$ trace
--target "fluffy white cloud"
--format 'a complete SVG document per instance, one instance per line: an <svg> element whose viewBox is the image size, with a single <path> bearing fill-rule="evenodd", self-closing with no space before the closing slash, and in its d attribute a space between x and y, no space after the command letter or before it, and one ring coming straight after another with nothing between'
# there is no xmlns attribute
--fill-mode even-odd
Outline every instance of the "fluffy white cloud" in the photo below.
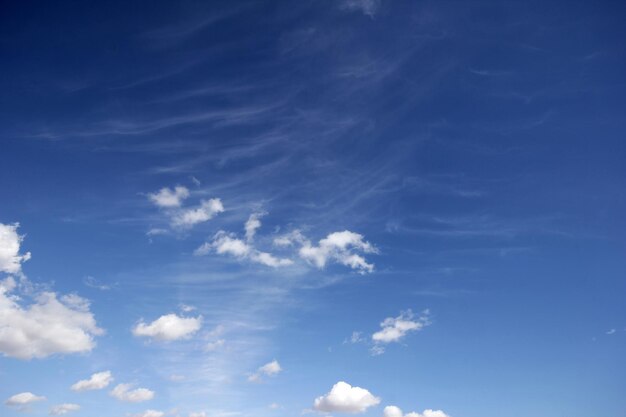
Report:
<svg viewBox="0 0 626 417"><path fill-rule="evenodd" d="M410 332L418 331L431 324L429 316L429 310L424 310L419 317L415 317L414 313L410 309L400 313L399 317L394 317L387 318L380 323L381 330L372 334L372 339L374 343L383 344L398 342ZM383 354L385 349L380 346L375 346L372 350L372 354Z"/></svg>
<svg viewBox="0 0 626 417"><path fill-rule="evenodd" d="M175 314L168 314L160 317L151 323L147 324L141 321L132 329L133 335L140 337L149 337L161 341L171 341L186 338L190 336L200 329L202 321L202 317L181 317Z"/></svg>
<svg viewBox="0 0 626 417"><path fill-rule="evenodd" d="M166 414L164 412L150 409L143 412L137 413L132 416L136 417L162 417Z"/></svg>
<svg viewBox="0 0 626 417"><path fill-rule="evenodd" d="M144 388L131 389L133 384L123 383L125 384L118 384L109 394L120 401L131 402L136 403L150 400L154 398L154 392L148 389Z"/></svg>
<svg viewBox="0 0 626 417"><path fill-rule="evenodd" d="M346 382L340 381L333 386L330 392L315 399L314 404L315 410L323 412L356 413L361 413L365 411L370 407L380 403L380 399L371 394L368 390L358 387L353 387Z"/></svg>
<svg viewBox="0 0 626 417"><path fill-rule="evenodd" d="M33 303L27 304L16 292L18 287L12 276L0 282L0 350L4 355L21 359L42 358L55 354L87 352L92 350L95 346L94 336L103 334L103 330L97 327L95 319L89 309L90 305L88 301L74 294L64 295L58 297L56 293L47 291L33 293Z"/></svg>
<svg viewBox="0 0 626 417"><path fill-rule="evenodd" d="M252 213L245 224L245 230L246 240L250 243L254 238L256 231L262 226L260 219L265 213Z"/></svg>
<svg viewBox="0 0 626 417"><path fill-rule="evenodd" d="M256 382L260 381L263 376L274 376L282 371L282 367L277 360L274 360L258 368L255 373L249 376L248 380L252 382Z"/></svg>
<svg viewBox="0 0 626 417"><path fill-rule="evenodd" d="M213 251L218 254L232 256L241 260L248 260L252 262L275 268L278 267L293 265L293 261L285 258L278 258L269 253L256 250L252 245L247 242L237 238L234 234L230 234L220 230L214 237L212 242L206 242L193 253L198 256L205 255Z"/></svg>
<svg viewBox="0 0 626 417"><path fill-rule="evenodd" d="M207 416L206 412L202 411L198 412L191 412L189 413L189 417L207 417Z"/></svg>
<svg viewBox="0 0 626 417"><path fill-rule="evenodd" d="M148 194L148 197L156 206L165 208L180 207L184 199L188 198L190 194L188 189L183 186L177 186L172 189L165 187L155 193Z"/></svg>
<svg viewBox="0 0 626 417"><path fill-rule="evenodd" d="M174 213L171 220L173 226L179 228L189 228L199 223L205 222L211 219L216 215L224 211L224 206L219 198L215 198L208 200L202 200L200 206L194 208L182 209L179 210Z"/></svg>
<svg viewBox="0 0 626 417"><path fill-rule="evenodd" d="M77 404L67 403L63 403L65 404L54 405L56 406L51 407L50 412L51 415L59 416L57 415L63 415L69 412L76 411L80 410L81 407Z"/></svg>
<svg viewBox="0 0 626 417"><path fill-rule="evenodd" d="M401 409L395 406L388 406L384 408L383 417L451 417L442 411L440 410L425 409L422 413L416 412L411 412L404 415Z"/></svg>
<svg viewBox="0 0 626 417"><path fill-rule="evenodd" d="M95 390L102 389L106 387L114 380L110 371L104 371L97 373L93 374L89 379L85 380L81 380L77 382L71 386L71 390L76 391L80 391Z"/></svg>
<svg viewBox="0 0 626 417"><path fill-rule="evenodd" d="M16 407L20 407L25 406L32 403L46 400L46 398L42 396L38 396L30 392L24 392L22 393L16 394L12 396L5 401L5 405L10 406Z"/></svg>
<svg viewBox="0 0 626 417"><path fill-rule="evenodd" d="M20 223L8 224L4 224L0 223L0 272L4 272L10 274L16 274L21 272L21 263L28 260L31 256L30 251L24 254L20 254L20 248L23 237L18 234L17 231Z"/></svg>
<svg viewBox="0 0 626 417"><path fill-rule="evenodd" d="M313 245L307 240L304 241L298 253L303 259L321 269L331 260L354 269L361 273L372 272L375 266L367 262L365 258L354 252L371 253L378 253L377 249L367 241L359 234L346 230L341 232L335 232L330 234L325 238L320 240L317 246Z"/></svg>

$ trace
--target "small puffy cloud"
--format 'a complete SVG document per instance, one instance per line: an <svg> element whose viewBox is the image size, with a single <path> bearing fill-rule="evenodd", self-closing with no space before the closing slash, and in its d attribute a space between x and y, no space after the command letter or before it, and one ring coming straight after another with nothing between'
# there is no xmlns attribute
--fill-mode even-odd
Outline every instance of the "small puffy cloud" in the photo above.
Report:
<svg viewBox="0 0 626 417"><path fill-rule="evenodd" d="M164 208L181 207L182 201L189 197L190 194L188 189L183 186L177 186L172 189L165 187L161 189L157 192L148 194L148 197L156 206Z"/></svg>
<svg viewBox="0 0 626 417"><path fill-rule="evenodd" d="M345 10L352 11L357 11L362 13L368 16L373 17L376 13L380 5L380 0L343 0L341 3L341 8Z"/></svg>
<svg viewBox="0 0 626 417"><path fill-rule="evenodd" d="M334 261L338 263L349 267L361 273L372 272L374 268L373 264L367 262L365 258L355 252L370 253L377 253L378 251L375 247L365 240L363 236L357 233L346 230L341 232L335 232L330 234L325 238L320 240L318 245L313 245L308 241L304 241L302 246L299 251L300 257L319 268L324 268L329 261Z"/></svg>
<svg viewBox="0 0 626 417"><path fill-rule="evenodd" d="M0 351L6 356L22 359L42 358L55 354L90 352L95 346L94 336L103 334L103 330L98 327L87 300L74 294L58 296L55 292L47 291L23 294L25 296L32 296L33 302L29 304L20 295L16 294L18 286L12 276L0 282Z"/></svg>
<svg viewBox="0 0 626 417"><path fill-rule="evenodd" d="M274 376L282 371L282 367L277 360L274 360L258 368L256 372L248 377L249 382L257 382L261 380L263 376Z"/></svg>
<svg viewBox="0 0 626 417"><path fill-rule="evenodd" d="M234 234L223 231L218 231L214 237L212 242L206 242L193 253L198 256L206 255L212 251L221 255L229 255L241 260L246 260L274 268L292 265L294 261L284 258L278 258L269 253L257 250L249 243L243 240L237 238Z"/></svg>
<svg viewBox="0 0 626 417"><path fill-rule="evenodd" d="M17 274L21 272L21 264L31 258L30 252L26 252L25 254L20 254L20 248L23 237L16 232L20 223L8 224L4 224L0 223L0 272L4 272L10 274Z"/></svg>
<svg viewBox="0 0 626 417"><path fill-rule="evenodd" d="M372 342L379 344L386 344L394 342L398 342L408 334L406 333L418 331L431 324L429 316L430 315L429 310L424 310L420 316L416 317L410 309L400 313L398 317L393 317L387 318L380 323L381 330L372 334ZM385 351L379 346L374 346L379 350L376 352L371 352L377 354L383 353Z"/></svg>
<svg viewBox="0 0 626 417"><path fill-rule="evenodd" d="M170 341L187 338L199 330L201 326L202 320L201 316L195 317L182 317L175 314L168 314L160 317L156 320L148 324L141 321L132 329L133 336L142 337L148 337L160 341Z"/></svg>
<svg viewBox="0 0 626 417"><path fill-rule="evenodd" d="M140 388L132 389L133 385L131 384L125 383L123 384L118 384L110 393L111 396L121 401L127 402L131 402L136 403L150 400L154 398L154 392L148 389L144 388Z"/></svg>
<svg viewBox="0 0 626 417"><path fill-rule="evenodd" d="M161 411L149 409L139 413L133 414L133 417L162 417L166 414L162 411Z"/></svg>
<svg viewBox="0 0 626 417"><path fill-rule="evenodd" d="M606 332L607 335L611 335L616 333L616 329L614 328L610 329Z"/></svg>
<svg viewBox="0 0 626 417"><path fill-rule="evenodd" d="M50 415L55 415L55 416L67 414L67 413L80 410L80 405L76 404L69 403L65 403L63 404L55 405L50 408Z"/></svg>
<svg viewBox="0 0 626 417"><path fill-rule="evenodd" d="M216 215L224 211L224 206L219 198L215 198L208 200L202 200L201 203L198 207L185 209L181 209L172 214L171 225L177 228L190 228L197 224L205 222L211 219Z"/></svg>
<svg viewBox="0 0 626 417"><path fill-rule="evenodd" d="M340 381L333 386L330 392L315 399L314 404L314 409L321 412L332 413L332 412L345 413L349 413L353 414L365 412L368 408L380 404L380 399L371 394L367 389L352 386L346 382Z"/></svg>
<svg viewBox="0 0 626 417"><path fill-rule="evenodd" d="M246 241L251 242L254 238L256 231L262 226L260 219L265 213L253 213L246 222L244 227L245 231Z"/></svg>
<svg viewBox="0 0 626 417"><path fill-rule="evenodd" d="M111 289L111 286L102 283L92 276L87 276L83 281L84 284L88 287L104 291L107 291Z"/></svg>
<svg viewBox="0 0 626 417"><path fill-rule="evenodd" d="M33 403L46 400L46 398L42 396L38 396L30 392L24 392L22 393L16 394L12 396L5 401L5 405L13 407L23 407Z"/></svg>
<svg viewBox="0 0 626 417"><path fill-rule="evenodd" d="M77 382L71 386L71 390L76 391L99 390L107 387L114 379L110 371L104 371L102 372L94 373L89 379L85 380L81 380Z"/></svg>
<svg viewBox="0 0 626 417"><path fill-rule="evenodd" d="M203 411L199 411L201 412L191 412L189 413L189 417L207 417L207 413Z"/></svg>
<svg viewBox="0 0 626 417"><path fill-rule="evenodd" d="M416 412L411 412L404 415L401 409L395 406L388 406L384 408L383 417L451 417L447 415L447 414L440 410L436 410L426 409L422 413Z"/></svg>

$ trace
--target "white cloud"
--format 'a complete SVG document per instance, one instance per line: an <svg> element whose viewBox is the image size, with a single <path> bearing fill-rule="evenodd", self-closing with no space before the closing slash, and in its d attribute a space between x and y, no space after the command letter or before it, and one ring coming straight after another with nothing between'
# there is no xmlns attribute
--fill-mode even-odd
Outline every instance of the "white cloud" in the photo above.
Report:
<svg viewBox="0 0 626 417"><path fill-rule="evenodd" d="M321 269L331 260L354 269L361 273L372 272L375 266L367 262L365 258L354 252L371 253L378 253L377 249L363 238L360 234L346 230L341 232L335 232L330 234L325 238L320 240L318 245L314 246L307 240L304 241L298 253L303 259Z"/></svg>
<svg viewBox="0 0 626 417"><path fill-rule="evenodd" d="M261 380L263 376L274 376L282 371L282 367L277 360L274 360L258 368L256 372L248 377L248 380L252 382L257 382Z"/></svg>
<svg viewBox="0 0 626 417"><path fill-rule="evenodd" d="M372 342L379 344L386 344L394 342L398 342L408 334L406 333L418 331L431 324L429 316L429 310L424 310L419 317L415 317L414 313L410 309L400 313L399 317L391 318L387 318L380 323L381 330L372 334ZM375 346L372 349L372 354L382 354L385 350L380 346Z"/></svg>
<svg viewBox="0 0 626 417"><path fill-rule="evenodd" d="M197 224L208 221L218 214L224 211L224 206L219 198L215 198L208 200L202 200L200 206L193 208L181 209L173 213L171 221L173 226L177 228L190 228Z"/></svg>
<svg viewBox="0 0 626 417"><path fill-rule="evenodd" d="M346 382L340 381L333 386L330 392L315 399L314 404L315 411L326 412L352 413L352 414L365 412L370 407L380 404L380 399L371 394L368 390L358 387L353 387Z"/></svg>
<svg viewBox="0 0 626 417"><path fill-rule="evenodd" d="M341 4L341 8L351 11L358 11L368 16L373 17L376 13L380 5L380 0L343 0Z"/></svg>
<svg viewBox="0 0 626 417"><path fill-rule="evenodd" d="M34 303L26 304L20 296L15 294L17 286L13 277L0 281L0 350L4 355L21 359L42 358L55 354L89 352L95 347L94 336L103 334L103 330L97 327L95 319L89 308L90 304L87 300L74 294L64 295L58 297L56 293L47 291L33 293Z"/></svg>
<svg viewBox="0 0 626 417"><path fill-rule="evenodd" d="M189 197L190 194L188 189L183 186L177 186L172 189L165 187L155 193L148 194L148 197L156 206L164 208L181 207L182 201Z"/></svg>
<svg viewBox="0 0 626 417"><path fill-rule="evenodd" d="M196 310L196 307L191 305L184 304L180 304L179 308L180 306L181 311L189 313L187 312L190 312Z"/></svg>
<svg viewBox="0 0 626 417"><path fill-rule="evenodd" d="M384 408L383 417L451 417L442 411L440 410L425 409L422 413L416 412L411 412L404 415L401 409L395 406L388 406Z"/></svg>
<svg viewBox="0 0 626 417"><path fill-rule="evenodd" d="M141 321L132 329L133 335L140 337L149 337L161 341L170 341L187 338L200 329L202 321L202 317L181 317L175 314L166 314L149 324L147 324Z"/></svg>
<svg viewBox="0 0 626 417"><path fill-rule="evenodd" d="M616 329L614 328L611 329L606 332L607 335L611 335L616 333Z"/></svg>
<svg viewBox="0 0 626 417"><path fill-rule="evenodd" d="M21 272L21 263L27 261L31 256L30 251L24 254L20 254L20 248L23 237L18 234L17 231L20 223L8 224L4 224L0 223L0 272L4 272L10 274L17 274Z"/></svg>
<svg viewBox="0 0 626 417"><path fill-rule="evenodd" d="M224 339L220 339L215 341L207 343L204 350L208 352L215 351L219 349L225 345L225 341Z"/></svg>
<svg viewBox="0 0 626 417"><path fill-rule="evenodd" d="M256 231L262 226L260 219L265 213L252 213L245 224L245 230L246 240L249 242L253 241Z"/></svg>
<svg viewBox="0 0 626 417"><path fill-rule="evenodd" d="M252 245L236 237L236 235L227 233L224 231L218 231L214 237L211 243L207 242L197 248L194 254L198 256L205 255L213 251L221 255L230 255L242 261L246 260L274 268L292 265L293 261L286 258L278 258L269 253L256 250Z"/></svg>
<svg viewBox="0 0 626 417"><path fill-rule="evenodd" d="M107 387L114 379L110 371L104 371L102 372L94 373L89 379L85 380L81 380L77 382L71 386L71 390L76 391L99 390Z"/></svg>
<svg viewBox="0 0 626 417"><path fill-rule="evenodd" d="M76 411L80 410L81 407L77 404L67 403L56 405L50 408L50 415L54 415L56 416L65 414L69 412Z"/></svg>
<svg viewBox="0 0 626 417"><path fill-rule="evenodd" d="M87 276L83 281L84 284L88 287L104 291L107 291L111 289L111 286L102 283L92 276Z"/></svg>
<svg viewBox="0 0 626 417"><path fill-rule="evenodd" d="M42 396L38 396L30 392L24 392L22 393L16 394L12 396L5 401L5 405L10 406L16 407L20 407L28 405L32 403L46 400L46 398Z"/></svg>
<svg viewBox="0 0 626 417"><path fill-rule="evenodd" d="M166 414L162 411L159 411L150 409L139 413L133 414L134 417L162 417Z"/></svg>
<svg viewBox="0 0 626 417"><path fill-rule="evenodd" d="M154 398L154 392L148 389L144 388L131 389L133 384L123 383L125 384L118 384L109 394L120 401L131 402L136 403L150 400Z"/></svg>
<svg viewBox="0 0 626 417"><path fill-rule="evenodd" d="M191 412L189 413L189 417L207 417L207 416L206 412L202 411L198 412Z"/></svg>

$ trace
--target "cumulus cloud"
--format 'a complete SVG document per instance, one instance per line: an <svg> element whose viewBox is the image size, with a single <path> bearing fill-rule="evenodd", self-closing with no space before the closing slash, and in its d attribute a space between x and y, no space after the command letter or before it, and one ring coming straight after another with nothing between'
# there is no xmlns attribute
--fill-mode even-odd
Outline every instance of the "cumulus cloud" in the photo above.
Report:
<svg viewBox="0 0 626 417"><path fill-rule="evenodd" d="M74 294L59 296L51 291L36 292L32 294L19 294L18 286L12 276L0 281L0 351L6 356L22 359L42 358L55 354L89 352L95 347L94 336L103 334L103 330L98 327L91 311L89 301ZM24 296L32 296L33 302L29 303L24 302Z"/></svg>
<svg viewBox="0 0 626 417"><path fill-rule="evenodd" d="M164 208L181 207L182 201L189 197L190 194L188 189L183 186L177 186L172 189L165 187L161 189L157 192L148 194L148 197L156 206Z"/></svg>
<svg viewBox="0 0 626 417"><path fill-rule="evenodd" d="M246 241L251 242L254 238L256 231L262 226L260 219L265 213L253 213L246 222L244 227L245 231Z"/></svg>
<svg viewBox="0 0 626 417"><path fill-rule="evenodd" d="M246 260L274 268L292 265L293 261L286 258L279 258L269 253L260 251L255 248L249 243L236 237L236 235L224 231L220 231L215 234L212 242L206 242L193 253L198 256L206 255L212 251L221 255L230 255L242 261Z"/></svg>
<svg viewBox="0 0 626 417"><path fill-rule="evenodd" d="M134 417L162 417L166 414L162 411L161 411L149 409L139 413L133 414Z"/></svg>
<svg viewBox="0 0 626 417"><path fill-rule="evenodd" d="M30 392L24 392L22 393L16 394L12 396L5 401L5 405L13 407L23 407L33 403L46 400L46 398L42 396L38 396Z"/></svg>
<svg viewBox="0 0 626 417"><path fill-rule="evenodd" d="M207 221L224 211L224 206L219 198L214 198L207 200L202 200L198 206L192 207L182 207L183 201L191 195L187 187L177 186L172 189L165 187L155 193L148 194L148 199L158 207L163 209L169 218L172 229L189 229L196 225ZM152 228L147 233L148 236L152 236L168 234L168 230L161 228Z"/></svg>
<svg viewBox="0 0 626 417"><path fill-rule="evenodd" d="M21 272L21 264L31 258L30 252L26 252L25 254L20 254L20 248L23 237L16 232L20 223L8 224L4 224L0 223L0 272L4 272L10 274L17 274Z"/></svg>
<svg viewBox="0 0 626 417"><path fill-rule="evenodd" d="M373 17L376 13L380 5L380 0L343 0L341 3L341 8L345 10L352 11L357 11L362 13L368 16Z"/></svg>
<svg viewBox="0 0 626 417"><path fill-rule="evenodd" d="M365 412L368 408L380 404L380 399L371 394L367 389L352 386L344 381L340 381L333 386L330 392L315 399L314 404L315 411L326 412L352 413L352 414Z"/></svg>
<svg viewBox="0 0 626 417"><path fill-rule="evenodd" d="M248 377L248 380L252 382L257 382L261 380L263 376L274 376L282 371L282 367L277 360L274 360L258 368L256 372Z"/></svg>
<svg viewBox="0 0 626 417"><path fill-rule="evenodd" d="M85 380L81 380L77 382L71 386L71 390L76 391L99 390L107 387L113 380L112 375L110 371L104 371L102 372L94 373L89 379Z"/></svg>
<svg viewBox="0 0 626 417"><path fill-rule="evenodd" d="M377 344L386 344L400 341L410 332L418 331L431 324L429 310L424 310L420 316L416 317L410 309L405 311L401 312L399 316L387 318L380 323L381 330L372 334L372 341ZM372 349L372 354L382 354L385 349L378 345Z"/></svg>
<svg viewBox="0 0 626 417"><path fill-rule="evenodd" d="M148 324L141 321L134 327L132 331L133 335L140 337L148 337L160 341L170 341L187 338L199 330L201 326L202 320L202 316L194 317L182 317L175 314L168 314L160 317L156 320Z"/></svg>
<svg viewBox="0 0 626 417"><path fill-rule="evenodd" d="M373 264L367 262L365 258L355 252L370 253L378 253L378 250L368 242L359 234L347 230L340 232L335 232L330 234L325 238L320 240L318 245L313 245L308 240L304 240L300 249L299 254L301 258L321 269L324 268L329 261L334 261L338 263L349 267L361 273L372 272L374 268Z"/></svg>
<svg viewBox="0 0 626 417"><path fill-rule="evenodd" d="M57 416L59 415L63 415L73 411L78 411L81 407L77 404L69 403L66 403L57 405L51 407L49 415L53 415Z"/></svg>
<svg viewBox="0 0 626 417"><path fill-rule="evenodd" d="M140 388L132 389L133 385L131 384L126 383L122 384L118 384L110 393L111 396L121 401L130 402L136 403L150 400L154 398L154 392L148 389L144 388Z"/></svg>
<svg viewBox="0 0 626 417"><path fill-rule="evenodd" d="M447 415L447 414L440 410L436 410L426 409L422 413L416 412L411 412L404 415L401 409L395 406L388 406L384 408L383 417L451 417Z"/></svg>
<svg viewBox="0 0 626 417"><path fill-rule="evenodd" d="M224 206L219 198L215 198L208 200L202 200L200 205L198 207L178 210L172 216L171 222L173 227L180 228L190 228L197 224L208 221L218 214L224 211Z"/></svg>

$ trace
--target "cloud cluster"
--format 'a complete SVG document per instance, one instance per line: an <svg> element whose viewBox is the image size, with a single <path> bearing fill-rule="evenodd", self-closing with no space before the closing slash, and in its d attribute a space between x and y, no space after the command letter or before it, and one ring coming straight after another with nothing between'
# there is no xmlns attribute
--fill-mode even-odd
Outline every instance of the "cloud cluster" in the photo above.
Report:
<svg viewBox="0 0 626 417"><path fill-rule="evenodd" d="M33 302L29 304L24 303L23 299L17 294L18 286L12 276L0 281L0 352L7 356L21 359L42 358L55 354L89 352L95 347L94 337L103 334L103 330L98 327L91 311L89 301L74 294L58 296L56 293L48 291L38 292L33 293Z"/></svg>
<svg viewBox="0 0 626 417"><path fill-rule="evenodd" d="M357 11L362 13L368 16L373 17L376 13L380 5L380 0L344 0L340 3L342 9L350 11Z"/></svg>
<svg viewBox="0 0 626 417"><path fill-rule="evenodd" d="M168 314L160 317L154 321L148 324L141 321L132 329L133 336L142 337L148 337L160 341L170 341L187 338L199 330L202 323L202 317L182 317L175 314Z"/></svg>
<svg viewBox="0 0 626 417"><path fill-rule="evenodd" d="M81 407L77 404L69 403L65 403L63 404L55 405L50 408L50 414L55 416L62 415L66 414L73 411L78 411Z"/></svg>
<svg viewBox="0 0 626 417"><path fill-rule="evenodd" d="M110 371L104 371L92 374L90 378L86 380L81 380L77 382L71 386L71 390L80 392L81 391L93 390L97 390L105 388L114 380Z"/></svg>
<svg viewBox="0 0 626 417"><path fill-rule="evenodd" d="M261 381L263 376L274 376L282 371L282 367L277 360L274 360L258 368L256 372L248 377L249 382L257 382Z"/></svg>
<svg viewBox="0 0 626 417"><path fill-rule="evenodd" d="M161 189L157 192L148 194L148 198L154 205L165 210L170 219L171 226L176 229L189 229L196 225L207 221L224 211L224 206L219 198L215 198L207 200L201 200L199 206L183 208L182 202L190 196L189 190L183 186L177 186L172 189L165 187ZM160 229L156 228L148 232L149 235L154 235L167 233L166 229Z"/></svg>
<svg viewBox="0 0 626 417"><path fill-rule="evenodd" d="M383 417L451 417L442 411L438 410L426 409L422 413L416 412L411 412L404 415L401 409L395 406L386 406L383 411Z"/></svg>
<svg viewBox="0 0 626 417"><path fill-rule="evenodd" d="M150 400L154 398L154 392L148 389L144 388L140 388L132 389L132 384L125 383L116 385L110 393L111 396L121 401L134 403L146 401Z"/></svg>
<svg viewBox="0 0 626 417"><path fill-rule="evenodd" d="M274 268L292 265L293 261L286 258L278 258L270 253L257 250L254 246L253 241L257 229L261 227L261 223L260 218L263 214L257 213L252 214L244 225L246 240L239 239L235 234L222 231L217 232L214 236L212 242L206 242L195 250L194 254L198 256L205 255L213 251L218 254L223 255L229 255L241 260L245 260Z"/></svg>
<svg viewBox="0 0 626 417"><path fill-rule="evenodd" d="M4 272L10 274L17 274L21 272L21 264L31 258L30 252L26 252L25 254L20 254L20 248L23 237L18 234L17 231L20 223L8 224L4 224L0 223L0 272Z"/></svg>
<svg viewBox="0 0 626 417"><path fill-rule="evenodd" d="M331 262L335 262L346 266L360 273L374 272L374 265L368 262L360 253L370 254L379 252L373 245L366 241L362 235L347 230L331 233L321 240L315 245L297 229L289 233L274 238L273 243L275 247L283 249L294 249L296 255L309 264L321 269ZM212 252L219 254L232 256L242 261L244 260L275 268L292 265L294 261L288 257L281 258L270 253L258 250L254 245L254 240L257 231L262 225L260 218L265 213L253 213L245 223L245 240L238 238L236 234L226 232L222 230L216 233L210 242L206 242L196 249L194 254L198 256L206 255Z"/></svg>
<svg viewBox="0 0 626 417"><path fill-rule="evenodd" d="M410 309L405 311L401 312L399 316L387 318L380 323L381 329L372 335L372 341L377 345L372 348L372 354L380 354L384 353L384 348L379 344L386 344L400 341L410 332L418 331L431 324L429 310L424 310L420 316L416 317Z"/></svg>
<svg viewBox="0 0 626 417"><path fill-rule="evenodd" d="M314 404L315 410L329 413L333 412L346 413L352 413L352 414L365 412L368 408L380 404L380 399L371 394L367 389L352 386L344 381L340 381L333 386L330 392L315 399Z"/></svg>

